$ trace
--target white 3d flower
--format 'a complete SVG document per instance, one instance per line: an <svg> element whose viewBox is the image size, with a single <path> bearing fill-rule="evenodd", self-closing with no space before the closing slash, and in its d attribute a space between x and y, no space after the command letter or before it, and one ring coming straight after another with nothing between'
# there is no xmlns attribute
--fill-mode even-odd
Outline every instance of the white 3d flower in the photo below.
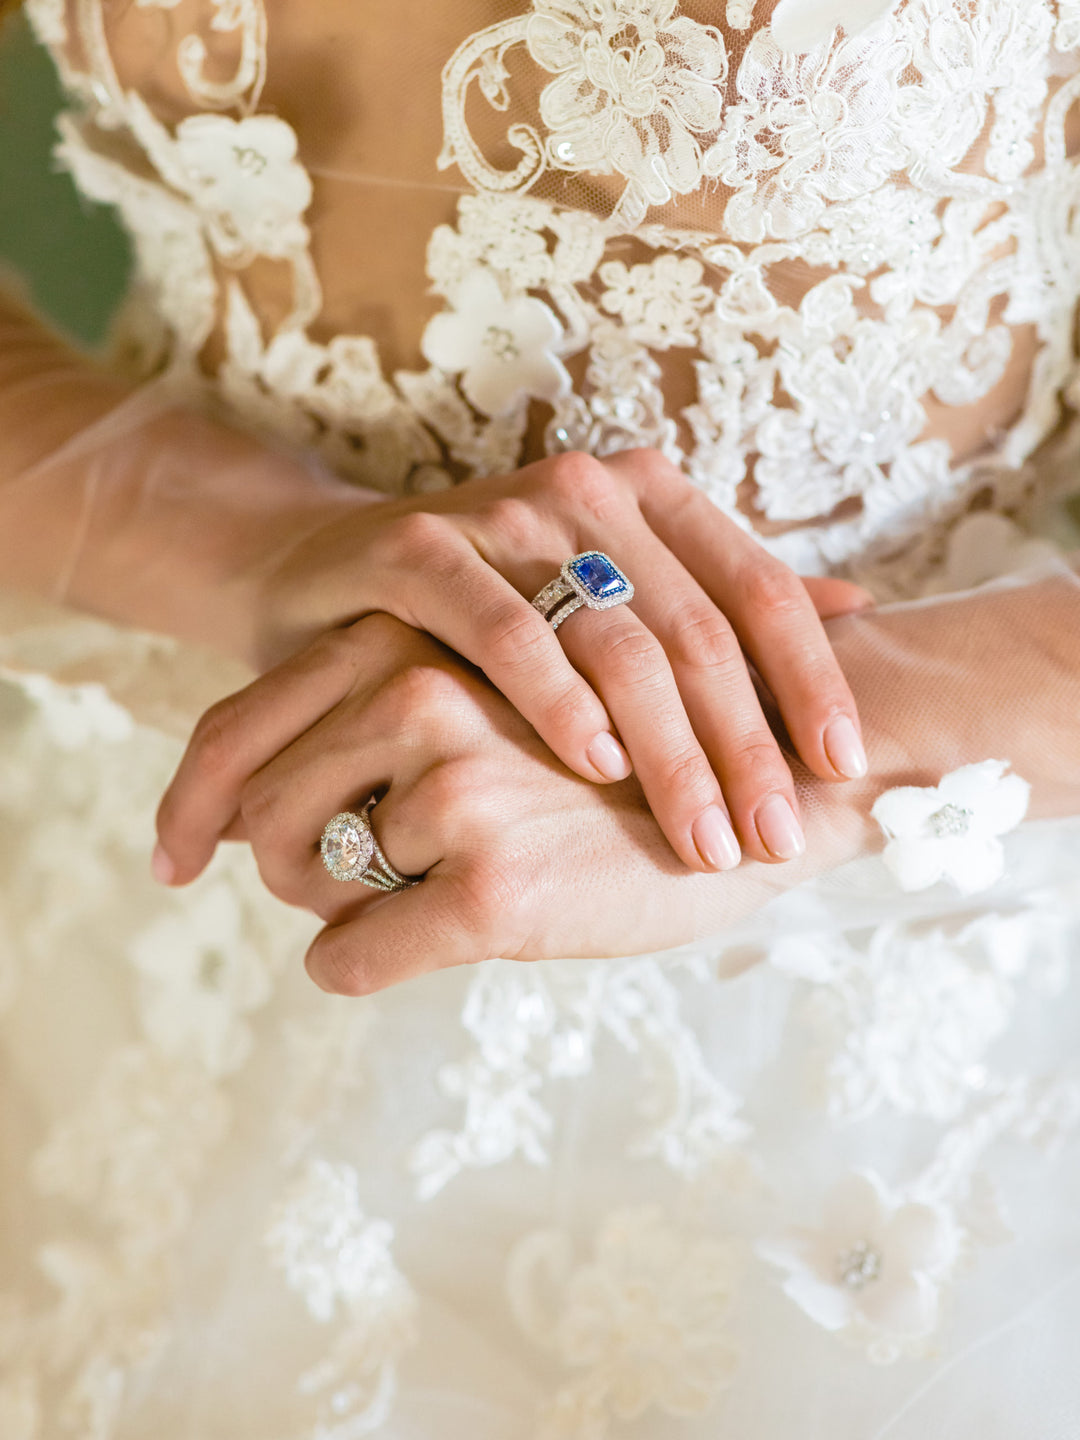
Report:
<svg viewBox="0 0 1080 1440"><path fill-rule="evenodd" d="M943 879L949 879L964 895L988 888L1002 876L1005 855L999 837L1014 829L1025 818L1030 796L1030 785L1016 774L1006 774L1008 761L988 760L961 768L944 777L937 787L898 787L881 794L870 811L889 839L882 858L904 891L923 890Z"/></svg>
<svg viewBox="0 0 1080 1440"><path fill-rule="evenodd" d="M422 354L431 364L450 374L461 374L461 389L474 408L489 416L505 414L524 395L552 401L572 388L569 375L553 352L562 339L562 329L552 309L541 301L527 295L506 299L493 275L480 269L467 277L455 294L453 310L435 316L428 324L421 341Z"/></svg>
<svg viewBox="0 0 1080 1440"><path fill-rule="evenodd" d="M301 217L312 200L312 185L306 170L296 161L297 137L290 125L273 115L255 115L236 121L221 115L201 114L185 118L176 129L175 157L181 168L176 178L208 220L209 233L217 250L228 259L241 260L256 254L282 258L306 247L309 236Z"/></svg>
<svg viewBox="0 0 1080 1440"><path fill-rule="evenodd" d="M938 1323L942 1288L960 1256L962 1232L951 1213L943 1207L892 1198L878 1177L872 1173L852 1172L837 1185L826 1201L822 1227L818 1230L796 1229L758 1243L757 1254L788 1272L782 1289L809 1317L831 1333L848 1332L869 1342L874 1359L889 1360L934 1332Z"/></svg>
<svg viewBox="0 0 1080 1440"><path fill-rule="evenodd" d="M780 0L771 19L772 34L782 50L793 52L804 52L827 40L838 25L842 25L847 36L854 35L893 9L898 0Z"/></svg>

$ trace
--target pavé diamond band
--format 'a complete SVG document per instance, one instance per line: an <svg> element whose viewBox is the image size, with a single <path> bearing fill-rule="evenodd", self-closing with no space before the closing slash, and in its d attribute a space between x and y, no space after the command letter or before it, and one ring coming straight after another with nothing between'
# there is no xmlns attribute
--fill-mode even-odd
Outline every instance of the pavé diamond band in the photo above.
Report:
<svg viewBox="0 0 1080 1440"><path fill-rule="evenodd" d="M543 588L531 602L556 630L570 614L583 606L596 610L605 610L628 602L633 598L634 588L629 579L607 555L598 551L588 551L570 558L563 564L559 576Z"/></svg>
<svg viewBox="0 0 1080 1440"><path fill-rule="evenodd" d="M372 797L359 814L343 812L335 816L325 827L321 841L321 851L324 864L331 877L340 881L357 881L385 892L397 892L419 883L418 879L401 875L388 861L373 833L368 816L376 803Z"/></svg>

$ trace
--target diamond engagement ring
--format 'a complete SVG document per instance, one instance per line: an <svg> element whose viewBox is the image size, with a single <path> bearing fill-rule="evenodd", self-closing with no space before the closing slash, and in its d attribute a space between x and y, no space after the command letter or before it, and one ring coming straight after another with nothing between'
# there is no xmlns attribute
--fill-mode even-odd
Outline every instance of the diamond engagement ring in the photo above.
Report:
<svg viewBox="0 0 1080 1440"><path fill-rule="evenodd" d="M588 551L570 558L562 566L559 576L542 589L531 603L556 630L570 614L583 606L596 610L605 610L628 602L633 598L634 588L629 579L606 554L598 551Z"/></svg>
<svg viewBox="0 0 1080 1440"><path fill-rule="evenodd" d="M321 851L324 864L331 877L340 881L357 881L386 892L397 892L419 883L418 879L403 876L390 864L374 835L368 816L376 803L372 797L359 814L344 812L335 816L325 827L321 841Z"/></svg>

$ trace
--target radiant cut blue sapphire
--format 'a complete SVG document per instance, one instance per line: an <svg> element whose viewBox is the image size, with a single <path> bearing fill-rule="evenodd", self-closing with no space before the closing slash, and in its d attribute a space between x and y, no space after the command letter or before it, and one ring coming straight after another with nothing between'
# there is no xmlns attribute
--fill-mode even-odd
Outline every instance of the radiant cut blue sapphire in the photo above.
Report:
<svg viewBox="0 0 1080 1440"><path fill-rule="evenodd" d="M599 552L587 552L574 558L568 568L588 597L597 602L615 602L630 589L627 579L608 557Z"/></svg>

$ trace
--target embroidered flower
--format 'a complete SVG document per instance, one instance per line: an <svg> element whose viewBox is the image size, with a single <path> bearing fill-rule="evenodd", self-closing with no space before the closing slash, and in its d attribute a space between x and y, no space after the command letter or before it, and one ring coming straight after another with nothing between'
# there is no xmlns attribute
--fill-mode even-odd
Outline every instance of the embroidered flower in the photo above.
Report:
<svg viewBox="0 0 1080 1440"><path fill-rule="evenodd" d="M214 1076L229 1073L243 1064L251 1047L251 1033L242 1016L264 1004L271 994L268 974L245 926L241 906L232 887L218 882L190 898L181 910L165 913L133 939L130 957L140 975L139 1008L147 1036L166 1056L195 1055Z"/></svg>
<svg viewBox="0 0 1080 1440"><path fill-rule="evenodd" d="M287 1283L303 1297L314 1319L329 1323L339 1305L376 1310L388 1300L400 1301L409 1288L392 1258L393 1227L386 1221L367 1218L359 1203L359 1176L353 1167L313 1159L275 1210L263 1238L274 1264L284 1271Z"/></svg>
<svg viewBox="0 0 1080 1440"><path fill-rule="evenodd" d="M896 787L880 796L870 811L889 839L882 858L904 891L924 890L944 878L949 880L965 895L990 887L1004 871L1004 852L999 837L1019 826L1027 811L1031 786L1017 775L1007 775L1008 761L989 760L960 768L945 777L937 787Z"/></svg>
<svg viewBox="0 0 1080 1440"><path fill-rule="evenodd" d="M834 47L820 46L806 54L784 53L767 29L756 32L739 69L737 87L743 103L728 107L720 135L703 157L703 170L737 191L725 209L725 225L732 239L757 242L769 235L784 239L803 235L818 223L829 201L850 200L875 188L904 163L906 152L898 139L894 114L897 79L903 47L889 39L868 36L844 40Z"/></svg>
<svg viewBox="0 0 1080 1440"><path fill-rule="evenodd" d="M560 1388L539 1432L546 1440L602 1439L610 1416L630 1421L654 1406L673 1416L703 1414L732 1379L739 1357L725 1327L734 1289L733 1260L728 1246L713 1239L692 1239L667 1224L657 1206L611 1212L598 1232L593 1260L574 1268L568 1238L560 1231L536 1231L517 1244L508 1265L508 1289L517 1319L532 1339L557 1351L564 1364L585 1370L580 1380ZM556 1294L554 1313L547 1300Z"/></svg>
<svg viewBox="0 0 1080 1440"><path fill-rule="evenodd" d="M430 321L421 340L421 352L431 364L448 373L461 373L461 389L474 408L489 416L503 415L528 395L551 402L571 388L570 376L553 352L562 340L563 330L551 308L536 298L521 295L506 300L495 278L488 271L476 270L458 288L452 312L439 314Z"/></svg>
<svg viewBox="0 0 1080 1440"><path fill-rule="evenodd" d="M462 197L458 204L457 228L441 224L432 234L427 253L427 270L437 292L452 300L462 283L482 265L497 272L516 290L540 289L551 281L555 266L544 231L552 222L551 208L538 201L515 196L483 194Z"/></svg>
<svg viewBox="0 0 1080 1440"><path fill-rule="evenodd" d="M244 264L258 254L282 259L306 247L309 236L301 217L312 201L312 186L307 171L296 161L297 137L288 123L271 115L255 115L235 121L223 115L201 114L188 117L177 126L173 153L180 172L174 178L204 214L212 242L225 259Z"/></svg>
<svg viewBox="0 0 1080 1440"><path fill-rule="evenodd" d="M559 77L547 85L540 98L541 115L549 130L546 149L551 163L561 169L623 175L649 204L662 204L697 187L701 179L701 148L694 136L717 128L722 112L721 86L727 75L727 55L720 32L677 13L677 0L534 0L534 13L527 25L526 42L533 61Z"/></svg>
<svg viewBox="0 0 1080 1440"><path fill-rule="evenodd" d="M771 18L771 32L778 46L784 51L805 52L830 38L837 26L842 26L846 37L856 34L895 8L899 0L780 0Z"/></svg>
<svg viewBox="0 0 1080 1440"><path fill-rule="evenodd" d="M949 1209L890 1196L880 1179L872 1173L854 1172L841 1181L827 1198L821 1230L795 1229L758 1243L757 1254L788 1273L782 1289L810 1318L827 1330L867 1343L871 1358L883 1362L897 1359L905 1350L914 1351L938 1327L942 1292L960 1256L962 1231Z"/></svg>
<svg viewBox="0 0 1080 1440"><path fill-rule="evenodd" d="M608 314L617 314L636 339L659 348L694 344L702 310L714 302L714 292L703 283L704 268L699 260L665 253L652 262L628 267L620 261L611 261L599 266L599 277L607 287L601 298L601 305Z"/></svg>

